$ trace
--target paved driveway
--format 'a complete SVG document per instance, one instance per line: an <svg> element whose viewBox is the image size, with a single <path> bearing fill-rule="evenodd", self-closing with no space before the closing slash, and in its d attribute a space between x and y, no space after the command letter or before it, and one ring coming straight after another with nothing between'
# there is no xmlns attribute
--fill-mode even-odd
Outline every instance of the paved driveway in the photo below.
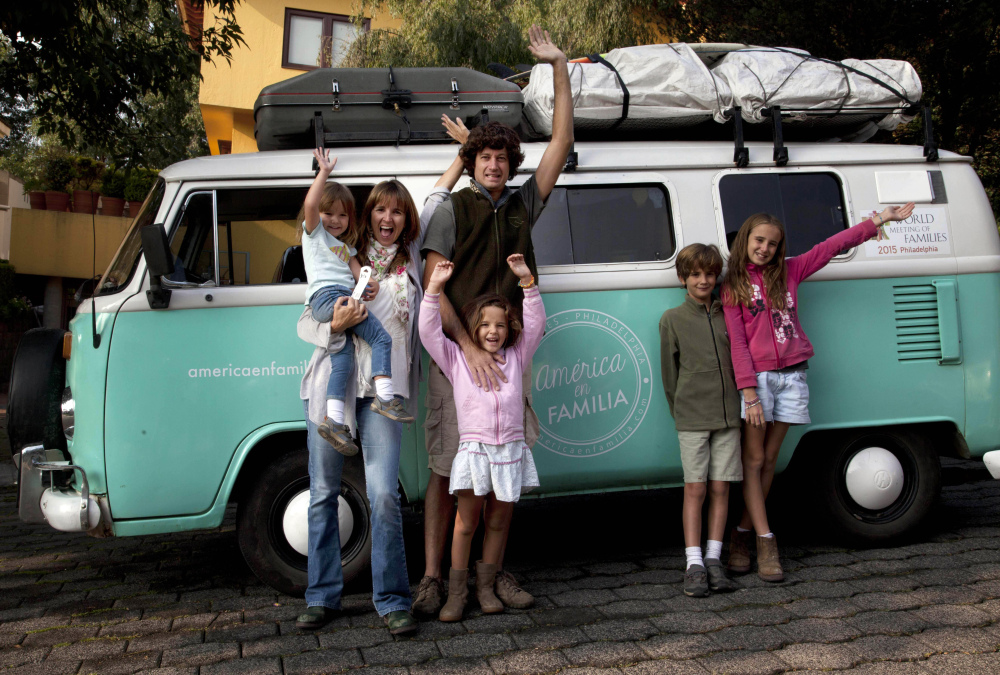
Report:
<svg viewBox="0 0 1000 675"><path fill-rule="evenodd" d="M1000 516L1000 486L986 477L979 463L949 463L943 499L934 519L914 542L894 547L853 550L831 546L806 518L790 519L795 505L778 502L777 526L788 573L786 582L773 586L744 575L742 591L693 600L681 594L682 540L679 525L680 502L676 491L522 503L518 508L509 555L510 565L539 599L536 608L487 617L473 610L462 624L423 623L416 639L393 640L370 607L369 588L359 582L345 596L346 616L317 634L300 633L292 623L304 602L277 594L251 576L238 551L230 517L220 530L140 538L97 540L20 522L15 513L15 487L0 487L0 673L129 673L155 669L159 673L330 673L367 666L379 672L548 673L563 671L581 675L595 668L617 673L758 673L848 669L858 673L1000 673ZM411 513L406 524L411 580L421 573L420 518Z"/></svg>

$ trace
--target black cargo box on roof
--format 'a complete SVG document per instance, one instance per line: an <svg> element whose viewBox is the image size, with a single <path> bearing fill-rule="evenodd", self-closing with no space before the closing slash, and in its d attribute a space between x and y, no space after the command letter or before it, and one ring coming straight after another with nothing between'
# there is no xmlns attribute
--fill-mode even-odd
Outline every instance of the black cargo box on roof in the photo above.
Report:
<svg viewBox="0 0 1000 675"><path fill-rule="evenodd" d="M483 120L500 121L515 127L520 123L523 101L520 86L468 68L324 68L314 70L264 88L254 104L255 134L258 150L297 149L352 144L439 142L448 140L440 121L441 114L462 118L470 128Z"/></svg>

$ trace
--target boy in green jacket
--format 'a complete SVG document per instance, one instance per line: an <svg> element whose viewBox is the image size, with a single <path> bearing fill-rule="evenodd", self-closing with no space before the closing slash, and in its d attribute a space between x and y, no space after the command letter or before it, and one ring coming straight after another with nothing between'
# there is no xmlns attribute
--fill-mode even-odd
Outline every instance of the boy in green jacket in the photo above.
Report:
<svg viewBox="0 0 1000 675"><path fill-rule="evenodd" d="M721 302L712 294L723 267L723 260L717 246L697 243L683 248L677 256L676 270L687 291L683 304L665 312L660 319L662 381L678 435L685 484L684 491L683 518L687 563L684 579L685 595L704 598L711 591L731 591L738 587L726 574L721 562L722 541L728 513L729 483L743 480L740 453L740 401L736 387L728 337ZM707 547L703 559L701 545L701 514L706 495L706 479L709 498Z"/></svg>

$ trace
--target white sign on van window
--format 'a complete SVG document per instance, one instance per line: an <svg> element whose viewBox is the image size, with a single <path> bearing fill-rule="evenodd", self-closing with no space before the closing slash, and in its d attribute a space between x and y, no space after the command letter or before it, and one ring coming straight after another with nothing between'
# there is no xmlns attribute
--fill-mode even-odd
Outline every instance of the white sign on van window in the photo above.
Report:
<svg viewBox="0 0 1000 675"><path fill-rule="evenodd" d="M950 238L946 209L938 206L917 206L907 220L889 222L882 228L888 238L873 238L865 242L865 255L870 258L888 258L942 254L951 253ZM879 208L870 212L865 213L865 217L873 217L883 209Z"/></svg>

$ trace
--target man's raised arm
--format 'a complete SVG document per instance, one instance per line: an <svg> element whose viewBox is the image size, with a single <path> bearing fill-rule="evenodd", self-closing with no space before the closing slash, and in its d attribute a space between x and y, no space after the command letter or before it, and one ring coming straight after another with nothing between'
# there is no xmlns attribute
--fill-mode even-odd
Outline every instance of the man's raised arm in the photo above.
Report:
<svg viewBox="0 0 1000 675"><path fill-rule="evenodd" d="M567 157L573 145L573 107L566 54L553 44L548 32L535 25L529 29L530 52L541 62L550 64L553 70L554 104L551 140L544 153L535 172L535 178L541 198L546 201L566 163Z"/></svg>

